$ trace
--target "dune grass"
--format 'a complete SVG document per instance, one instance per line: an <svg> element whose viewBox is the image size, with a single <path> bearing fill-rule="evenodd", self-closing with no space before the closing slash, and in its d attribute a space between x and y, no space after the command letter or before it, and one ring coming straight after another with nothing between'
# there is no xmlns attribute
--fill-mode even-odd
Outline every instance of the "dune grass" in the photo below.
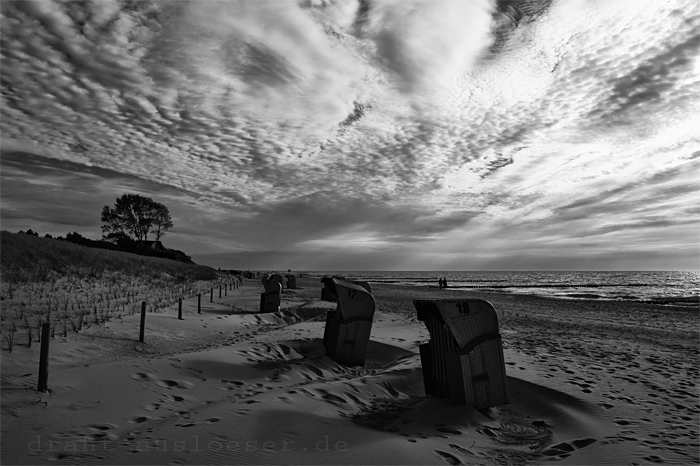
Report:
<svg viewBox="0 0 700 466"><path fill-rule="evenodd" d="M103 323L113 317L140 312L142 301L146 302L148 311L157 312L174 304L181 298L192 297L213 287L230 282L233 277L220 274L210 267L110 250L91 248L64 241L2 231L0 235L0 328L2 335L2 348L11 352L16 344L32 345L39 338L42 323L51 323L52 335L68 336L71 331L77 333L86 325Z"/></svg>
<svg viewBox="0 0 700 466"><path fill-rule="evenodd" d="M103 273L117 271L139 276L167 273L174 278L182 280L207 280L216 278L217 272L210 267L112 250L92 248L69 242L23 234L14 234L3 230L0 234L0 264L3 281L14 282L41 281L49 279L56 274L83 277L99 278Z"/></svg>

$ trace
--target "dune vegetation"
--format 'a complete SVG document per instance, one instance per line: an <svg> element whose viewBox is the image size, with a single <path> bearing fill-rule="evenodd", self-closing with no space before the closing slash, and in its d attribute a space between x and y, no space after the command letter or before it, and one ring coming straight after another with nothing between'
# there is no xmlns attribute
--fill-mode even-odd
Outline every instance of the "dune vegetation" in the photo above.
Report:
<svg viewBox="0 0 700 466"><path fill-rule="evenodd" d="M15 344L31 345L39 339L42 323L51 323L52 336L58 334L66 336L71 332L78 332L86 325L103 323L111 318L139 312L144 301L149 311L156 312L175 303L181 298L188 298L230 281L233 277L219 273L211 267L111 250L91 248L64 241L2 231L0 238L0 311L2 338L2 348L11 351Z"/></svg>

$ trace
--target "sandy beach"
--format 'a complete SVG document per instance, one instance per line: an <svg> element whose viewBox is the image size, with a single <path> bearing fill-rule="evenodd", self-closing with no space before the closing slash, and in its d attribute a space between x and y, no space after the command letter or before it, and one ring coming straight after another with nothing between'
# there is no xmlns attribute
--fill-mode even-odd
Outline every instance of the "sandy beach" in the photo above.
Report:
<svg viewBox="0 0 700 466"><path fill-rule="evenodd" d="M258 314L261 280L248 280L222 298L202 299L202 313L197 315L197 298L184 300L184 320L178 320L176 305L165 311L147 314L145 343L138 342L139 315L125 316L51 341L48 393L36 392L39 352L38 345L2 352L2 464L487 464L637 465L648 464L698 464L700 405L698 393L699 309L610 301L562 300L510 294L372 285L377 306L365 367L344 367L323 355L322 341L326 313L337 305L320 300L321 283L316 279L299 279L297 290L284 290L280 313ZM418 346L430 339L426 327L418 320L411 300L465 296L488 299L499 315L511 404L479 412L468 406L452 406L445 400L425 396Z"/></svg>

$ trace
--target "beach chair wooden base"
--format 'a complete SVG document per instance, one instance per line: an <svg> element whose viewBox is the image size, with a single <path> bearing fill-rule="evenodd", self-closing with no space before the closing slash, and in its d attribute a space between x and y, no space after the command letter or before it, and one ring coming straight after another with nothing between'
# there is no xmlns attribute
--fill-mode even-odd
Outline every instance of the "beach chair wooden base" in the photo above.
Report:
<svg viewBox="0 0 700 466"><path fill-rule="evenodd" d="M508 404L508 398L506 376L500 335L478 345L468 353L460 352L455 352L447 354L450 398L453 404L467 404L479 409Z"/></svg>
<svg viewBox="0 0 700 466"><path fill-rule="evenodd" d="M450 398L450 385L446 382L436 377L433 365L433 360L434 358L432 344L430 343L419 345L419 350L424 383L424 387L426 395L432 395L441 398Z"/></svg>
<svg viewBox="0 0 700 466"><path fill-rule="evenodd" d="M261 294L260 303L260 313L271 313L280 311L281 298L279 292L269 292Z"/></svg>
<svg viewBox="0 0 700 466"><path fill-rule="evenodd" d="M371 320L355 321L350 323L346 323L341 319L333 317L327 317L327 324L324 333L324 342L325 354L332 359L340 364L348 366L360 366L365 364L366 354L366 347L368 342L372 324ZM336 314L337 311L329 314Z"/></svg>

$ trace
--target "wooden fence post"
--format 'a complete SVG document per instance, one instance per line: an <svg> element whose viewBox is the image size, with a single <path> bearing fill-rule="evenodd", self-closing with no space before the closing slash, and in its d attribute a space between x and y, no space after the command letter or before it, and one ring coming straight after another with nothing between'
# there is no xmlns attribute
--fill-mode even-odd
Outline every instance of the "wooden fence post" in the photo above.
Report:
<svg viewBox="0 0 700 466"><path fill-rule="evenodd" d="M183 320L182 313L182 298L179 298L178 311L178 318L179 320Z"/></svg>
<svg viewBox="0 0 700 466"><path fill-rule="evenodd" d="M201 293L198 293L198 314L201 314Z"/></svg>
<svg viewBox="0 0 700 466"><path fill-rule="evenodd" d="M38 379L38 391L47 393L48 389L47 383L48 379L48 360L50 336L50 323L43 323L41 333L40 359Z"/></svg>
<svg viewBox="0 0 700 466"><path fill-rule="evenodd" d="M141 315L140 324L140 329L139 340L140 342L144 342L145 329L146 309L146 301L142 301Z"/></svg>
<svg viewBox="0 0 700 466"><path fill-rule="evenodd" d="M228 287L225 283L224 286L224 295L227 296Z"/></svg>

